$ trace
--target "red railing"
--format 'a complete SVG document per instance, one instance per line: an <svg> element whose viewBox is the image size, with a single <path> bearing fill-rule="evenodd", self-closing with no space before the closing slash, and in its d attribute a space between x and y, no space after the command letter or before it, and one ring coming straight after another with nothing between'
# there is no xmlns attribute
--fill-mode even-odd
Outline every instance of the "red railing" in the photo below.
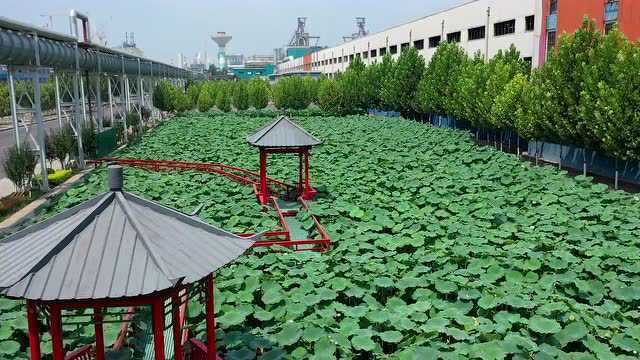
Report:
<svg viewBox="0 0 640 360"><path fill-rule="evenodd" d="M90 164L99 165L105 162L115 163L121 165L148 169L154 171L168 170L175 171L197 171L220 174L242 184L251 185L257 197L259 190L259 174L255 172L241 168L224 164L215 163L190 162L170 160L151 160L108 158L104 158L97 160L89 161ZM298 211L283 211L277 203L278 198L274 196L270 200L277 214L281 226L284 230L266 232L262 240L255 243L252 247L259 247L280 246L291 247L298 251L306 250L323 252L329 249L331 243L331 239L316 217L312 215L313 221L322 239L291 240L291 231L284 217L294 216ZM271 193L277 194L288 193L293 190L294 186L272 178L267 178ZM306 211L309 211L309 206L303 198L299 196L298 200ZM298 249L298 245L308 245L317 243L318 247ZM247 233L238 236L249 237L255 235Z"/></svg>
<svg viewBox="0 0 640 360"><path fill-rule="evenodd" d="M190 350L189 355L187 360L208 360L207 355L208 353L206 344L195 338L189 339ZM216 360L222 360L222 358L216 353Z"/></svg>
<svg viewBox="0 0 640 360"><path fill-rule="evenodd" d="M167 170L182 171L187 171L191 170L212 173L217 173L227 177L239 183L257 185L259 184L259 174L253 171L237 167L219 163L190 162L170 160L151 160L131 159L109 158L102 158L97 160L89 161L90 164L99 165L105 162L110 162L133 167L143 168L155 171ZM286 193L295 188L294 186L273 178L267 177L268 184L274 193Z"/></svg>
<svg viewBox="0 0 640 360"><path fill-rule="evenodd" d="M90 360L95 359L93 349L93 345L86 345L74 351L69 353L65 356L65 360Z"/></svg>

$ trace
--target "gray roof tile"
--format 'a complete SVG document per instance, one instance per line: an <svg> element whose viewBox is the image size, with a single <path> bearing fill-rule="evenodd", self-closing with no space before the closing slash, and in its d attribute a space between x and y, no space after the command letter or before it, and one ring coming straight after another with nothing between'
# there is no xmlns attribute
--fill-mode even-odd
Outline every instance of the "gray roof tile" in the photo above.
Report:
<svg viewBox="0 0 640 360"><path fill-rule="evenodd" d="M0 242L0 294L11 297L38 300L97 299L128 297L147 294L170 288L179 283L192 283L197 281L240 256L254 243L257 237L249 239L242 238L171 209L126 192L112 191L101 195L92 200L17 233Z"/></svg>
<svg viewBox="0 0 640 360"><path fill-rule="evenodd" d="M270 124L261 129L253 135L247 137L247 141L252 145L259 147L305 147L319 145L323 142L321 141L285 116L281 116Z"/></svg>

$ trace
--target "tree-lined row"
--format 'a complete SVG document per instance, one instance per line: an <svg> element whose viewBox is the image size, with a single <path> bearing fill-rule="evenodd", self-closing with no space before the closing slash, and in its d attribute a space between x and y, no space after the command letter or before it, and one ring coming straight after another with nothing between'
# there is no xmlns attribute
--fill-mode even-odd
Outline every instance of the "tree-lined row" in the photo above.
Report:
<svg viewBox="0 0 640 360"><path fill-rule="evenodd" d="M51 82L41 84L41 105L43 110L52 110L55 106L55 88L53 82ZM0 84L0 117L8 116L11 114L10 93L7 81ZM17 94L22 94L24 93L29 94L29 97L22 97L17 100L22 107L31 107L30 99L34 98L31 84L20 82L16 82L15 85Z"/></svg>
<svg viewBox="0 0 640 360"><path fill-rule="evenodd" d="M470 58L457 44L442 43L427 65L415 49L404 50L396 63L386 56L382 62L365 67L357 58L344 73L331 80L324 80L320 86L319 105L326 111L338 114L358 113L371 108L398 111L407 116L430 114L449 116L471 123L475 128L499 133L506 130L514 130L523 138L571 144L594 150L601 150L618 159L625 160L640 159L640 46L629 41L617 29L604 36L592 22L585 20L583 26L575 34L563 36L554 52L543 67L531 71L514 47L485 62L479 55Z"/></svg>
<svg viewBox="0 0 640 360"><path fill-rule="evenodd" d="M252 80L194 82L190 83L185 94L183 89L165 81L159 83L154 90L154 106L164 111L181 112L196 109L203 112L215 109L228 113L233 107L237 110L245 110L251 107L262 109L268 106L271 96L271 89L267 81L259 79L250 79Z"/></svg>

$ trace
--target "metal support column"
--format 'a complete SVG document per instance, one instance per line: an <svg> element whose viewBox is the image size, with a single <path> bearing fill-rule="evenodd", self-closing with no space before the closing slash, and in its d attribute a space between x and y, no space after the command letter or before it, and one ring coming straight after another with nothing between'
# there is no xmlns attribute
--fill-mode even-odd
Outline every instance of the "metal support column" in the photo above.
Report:
<svg viewBox="0 0 640 360"><path fill-rule="evenodd" d="M84 152L82 138L82 134L83 124L81 120L80 105L78 98L79 96L80 71L79 60L78 44L76 41L75 46L75 71L73 77L73 95L74 117L78 147L78 168L84 169L85 165L84 158Z"/></svg>
<svg viewBox="0 0 640 360"><path fill-rule="evenodd" d="M109 110L111 125L113 127L115 127L115 120L113 107L114 107L113 97L111 84L111 80L109 77L107 80L108 86L108 92Z"/></svg>
<svg viewBox="0 0 640 360"><path fill-rule="evenodd" d="M39 154L39 160L42 180L41 189L44 193L49 190L46 149L45 140L45 132L44 128L41 101L40 72L39 74L40 66L39 42L38 35L34 33L33 35L35 52L35 60L36 68L33 74L34 103L35 121Z"/></svg>
<svg viewBox="0 0 640 360"><path fill-rule="evenodd" d="M19 127L17 111L16 97L14 76L13 75L13 71L9 68L9 79L10 101L11 111L12 115L12 119L14 130L16 146L19 150L20 146L20 142Z"/></svg>
<svg viewBox="0 0 640 360"><path fill-rule="evenodd" d="M56 111L59 128L61 129L63 128L62 115L62 108L60 92L59 77L57 73L54 75L55 83L55 87L56 107Z"/></svg>
<svg viewBox="0 0 640 360"><path fill-rule="evenodd" d="M96 105L96 118L97 128L98 132L102 132L103 128L103 107L101 91L101 80L102 74L100 57L98 55L97 59L97 63L98 71L96 77L95 99Z"/></svg>

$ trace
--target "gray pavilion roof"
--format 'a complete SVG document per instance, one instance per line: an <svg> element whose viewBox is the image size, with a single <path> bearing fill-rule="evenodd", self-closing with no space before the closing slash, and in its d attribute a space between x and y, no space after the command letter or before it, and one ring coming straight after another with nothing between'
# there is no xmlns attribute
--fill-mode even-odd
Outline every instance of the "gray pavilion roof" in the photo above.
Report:
<svg viewBox="0 0 640 360"><path fill-rule="evenodd" d="M170 288L180 283L189 284L199 280L243 254L259 237L243 238L161 205L129 193L115 190L105 193L91 200L17 233L0 242L0 293L9 297L41 300L96 299L130 297L148 294Z"/></svg>
<svg viewBox="0 0 640 360"><path fill-rule="evenodd" d="M252 145L259 147L305 147L319 145L323 143L321 141L285 116L281 116L270 124L261 129L253 135L247 137L247 141Z"/></svg>

